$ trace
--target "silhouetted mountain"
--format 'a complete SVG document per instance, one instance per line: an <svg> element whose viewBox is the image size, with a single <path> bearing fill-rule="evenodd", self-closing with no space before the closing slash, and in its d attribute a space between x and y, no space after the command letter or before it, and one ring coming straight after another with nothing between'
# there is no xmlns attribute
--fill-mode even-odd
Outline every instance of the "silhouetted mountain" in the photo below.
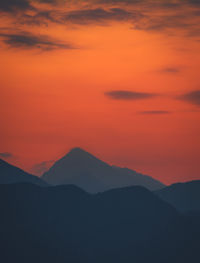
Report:
<svg viewBox="0 0 200 263"><path fill-rule="evenodd" d="M14 185L0 185L0 245L1 249L0 262L33 263L37 262L60 263L68 262L79 263L102 263L115 263L128 262L143 263L149 262L158 263L168 263L199 262L199 252L200 236L199 217L183 217L171 206L143 187L130 187L122 189L117 189L94 195L89 194L75 186L40 187L35 185L25 184L16 184Z"/></svg>
<svg viewBox="0 0 200 263"><path fill-rule="evenodd" d="M155 192L158 196L175 207L179 210L185 212L193 211L194 210L199 210L200 212L200 181L189 181L191 182L181 183L177 183L164 188Z"/></svg>
<svg viewBox="0 0 200 263"><path fill-rule="evenodd" d="M49 183L54 185L65 184L73 184L78 186L91 193L99 192L114 188L124 187L128 186L139 185L146 187L150 190L154 190L162 188L164 185L158 181L148 176L141 174L129 169L112 166L98 159L94 156L87 152L79 148L74 148L66 155L55 163L42 177L45 181Z"/></svg>
<svg viewBox="0 0 200 263"><path fill-rule="evenodd" d="M0 160L0 184L4 184L19 183L28 182L26 183L31 183L42 186L47 186L47 183L41 179L36 176L30 174L12 165L1 159Z"/></svg>

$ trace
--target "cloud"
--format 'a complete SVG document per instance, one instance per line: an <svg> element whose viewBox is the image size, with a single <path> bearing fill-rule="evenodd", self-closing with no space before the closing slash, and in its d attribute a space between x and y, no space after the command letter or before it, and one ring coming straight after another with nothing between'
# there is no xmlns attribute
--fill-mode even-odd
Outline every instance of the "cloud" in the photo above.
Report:
<svg viewBox="0 0 200 263"><path fill-rule="evenodd" d="M119 21L136 20L140 18L142 16L140 12L131 12L124 10L126 9L118 8L111 8L109 9L97 8L95 9L88 9L76 10L69 12L64 16L63 15L63 20L68 21L75 24L79 24L81 25L93 23L94 24L99 23L103 23L107 21Z"/></svg>
<svg viewBox="0 0 200 263"><path fill-rule="evenodd" d="M184 32L190 30L194 25L190 23L191 18L191 14L183 13L179 13L177 10L177 13L168 14L165 12L161 15L155 15L151 13L142 20L138 22L138 23L134 25L134 29L138 30L153 31L157 31L162 32L171 31L175 29L183 30Z"/></svg>
<svg viewBox="0 0 200 263"><path fill-rule="evenodd" d="M200 106L200 90L194 90L196 91L192 91L178 97L178 99L191 103L195 105Z"/></svg>
<svg viewBox="0 0 200 263"><path fill-rule="evenodd" d="M21 24L32 25L44 25L48 26L49 21L50 22L57 23L61 23L61 22L57 16L57 12L55 10L55 12L50 10L46 10L44 11L39 11L34 14L23 14L18 22Z"/></svg>
<svg viewBox="0 0 200 263"><path fill-rule="evenodd" d="M187 0L187 2L188 4L200 6L200 0Z"/></svg>
<svg viewBox="0 0 200 263"><path fill-rule="evenodd" d="M39 10L33 14L23 14L20 18L20 23L29 24L36 24L34 25L47 24L48 26L48 22L58 23L63 24L69 23L79 25L86 25L90 24L97 25L95 24L103 25L107 25L108 22L115 21L131 21L132 23L141 19L144 16L138 11L128 11L124 9L120 8L112 8L106 9L99 7L100 8L84 9L79 9L71 11L65 12L58 10Z"/></svg>
<svg viewBox="0 0 200 263"><path fill-rule="evenodd" d="M44 3L51 4L55 4L59 2L59 0L36 0L34 1ZM65 2L64 0L63 2Z"/></svg>
<svg viewBox="0 0 200 263"><path fill-rule="evenodd" d="M54 4L61 2L58 0L0 0L0 12L5 12L13 14L13 13L24 12L31 10L33 11L37 11L37 9L34 4L36 3L40 3L47 4L56 5ZM63 1L63 5L65 2L66 1Z"/></svg>
<svg viewBox="0 0 200 263"><path fill-rule="evenodd" d="M156 96L156 94L141 92L136 92L125 90L112 90L114 91L109 91L104 93L104 95L111 99L116 100L135 100L146 99L151 98Z"/></svg>
<svg viewBox="0 0 200 263"><path fill-rule="evenodd" d="M97 0L98 3L111 4L128 4L132 5L141 4L148 1L149 0Z"/></svg>
<svg viewBox="0 0 200 263"><path fill-rule="evenodd" d="M7 12L15 12L21 10L25 10L32 9L32 7L29 1L27 0L0 0L0 11Z"/></svg>
<svg viewBox="0 0 200 263"><path fill-rule="evenodd" d="M36 175L40 176L45 172L52 166L55 161L54 160L50 160L48 161L44 161L40 163L35 165L32 167L31 172Z"/></svg>
<svg viewBox="0 0 200 263"><path fill-rule="evenodd" d="M133 29L137 30L141 30L149 32L164 33L170 36L177 36L177 34L187 37L199 37L200 35L199 27L200 19L199 13L200 11L200 5L195 5L195 11L193 7L192 1L161 1L149 1L145 0L145 5L141 6L141 11L145 14L143 18L137 21L137 23L133 24ZM149 12L147 10L149 6Z"/></svg>
<svg viewBox="0 0 200 263"><path fill-rule="evenodd" d="M200 5L200 0L175 0L177 1L171 0L164 0L160 1L156 0L97 0L96 2L100 3L115 4L121 4L138 5L142 5L147 4L145 5L151 6L155 8L156 6L160 6L168 8L173 8L177 6L179 7L186 4L193 5ZM93 1L95 0L91 0Z"/></svg>
<svg viewBox="0 0 200 263"><path fill-rule="evenodd" d="M0 37L2 38L4 43L13 48L33 49L39 49L44 51L56 49L74 49L75 47L70 44L62 43L56 40L49 38L48 36L40 35L37 36L27 32L23 32L15 34L9 33L0 33Z"/></svg>
<svg viewBox="0 0 200 263"><path fill-rule="evenodd" d="M146 115L162 115L171 114L171 112L170 111L160 110L155 110L151 111L144 111L138 112L139 114Z"/></svg>
<svg viewBox="0 0 200 263"><path fill-rule="evenodd" d="M64 26L69 24L82 25L109 25L109 22L115 21L132 23L132 28L135 30L141 30L153 33L162 33L175 36L182 35L185 37L191 37L195 38L200 36L200 31L199 27L200 21L200 0L164 0L160 1L156 0L66 0L0 0L0 11L11 13L13 22L24 24L31 26L33 25L37 26L44 25L48 26L52 23L58 23ZM49 5L43 5L44 3Z"/></svg>
<svg viewBox="0 0 200 263"><path fill-rule="evenodd" d="M14 155L12 153L8 152L1 152L0 154L0 158L7 159L14 157Z"/></svg>

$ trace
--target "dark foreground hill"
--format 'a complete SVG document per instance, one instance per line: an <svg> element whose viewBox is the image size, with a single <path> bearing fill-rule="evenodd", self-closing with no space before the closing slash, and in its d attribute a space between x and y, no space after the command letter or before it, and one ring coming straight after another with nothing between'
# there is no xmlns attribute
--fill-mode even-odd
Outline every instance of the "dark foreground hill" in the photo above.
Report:
<svg viewBox="0 0 200 263"><path fill-rule="evenodd" d="M73 184L78 186L87 191L92 193L101 192L109 189L129 186L138 185L143 186L150 190L156 190L165 186L158 181L150 177L136 172L130 169L112 166L104 162L87 152L79 148L74 148L67 154L62 158L55 163L42 177L47 183L54 185L69 184Z"/></svg>
<svg viewBox="0 0 200 263"><path fill-rule="evenodd" d="M13 185L0 185L0 208L1 212L0 223L0 262L31 263L39 262L44 263L62 263L66 262L81 263L103 263L133 263L166 263L199 262L200 229L198 216L182 216L170 205L163 201L154 194L142 187L132 187L117 189L94 195L89 194L75 186L40 187L29 184L17 184Z"/></svg>
<svg viewBox="0 0 200 263"><path fill-rule="evenodd" d="M14 166L1 159L0 160L0 184L4 184L21 183L25 183L25 182L34 184L42 186L47 186L47 183L41 179L36 176L30 174L17 167Z"/></svg>
<svg viewBox="0 0 200 263"><path fill-rule="evenodd" d="M160 198L174 206L180 211L184 212L199 211L200 213L200 181L189 181L191 182L181 183L177 183L164 188L155 192Z"/></svg>

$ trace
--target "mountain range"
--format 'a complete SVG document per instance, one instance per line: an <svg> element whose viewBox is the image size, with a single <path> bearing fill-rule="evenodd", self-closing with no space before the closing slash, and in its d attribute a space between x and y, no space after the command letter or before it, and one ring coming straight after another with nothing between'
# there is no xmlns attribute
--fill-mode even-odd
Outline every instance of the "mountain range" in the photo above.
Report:
<svg viewBox="0 0 200 263"><path fill-rule="evenodd" d="M89 153L79 148L75 148L59 160L40 178L30 174L0 159L0 184L27 183L35 184L40 186L61 185L76 185L87 192L92 193L102 192L111 189L121 188L135 185L142 186L152 191L160 198L174 207L181 212L185 212L200 211L200 181L194 181L183 183L177 183L169 186L165 186L158 181L148 176L138 173L133 170L126 168L121 168L116 166L112 166L100 160Z"/></svg>
<svg viewBox="0 0 200 263"><path fill-rule="evenodd" d="M98 159L89 153L79 148L75 148L57 162L40 178L32 175L0 159L0 209L1 213L0 222L0 262L11 263L33 263L37 262L60 263L68 262L73 263L119 263L123 262L128 263L177 263L200 262L199 252L200 248L200 181L196 181L174 184L170 186L166 186L150 177L138 173L129 169L112 166Z"/></svg>
<svg viewBox="0 0 200 263"><path fill-rule="evenodd" d="M125 262L146 263L168 263L199 262L200 234L200 216L182 214L169 204L150 191L140 186L136 186L111 190L97 194L90 194L73 185L66 185L50 187L42 187L35 185L25 183L21 184L14 184L0 185L0 207L1 211L0 224L0 245L1 249L0 258L1 262L33 263L37 262L60 263L68 262L79 263L84 262L90 263L94 262L117 263Z"/></svg>

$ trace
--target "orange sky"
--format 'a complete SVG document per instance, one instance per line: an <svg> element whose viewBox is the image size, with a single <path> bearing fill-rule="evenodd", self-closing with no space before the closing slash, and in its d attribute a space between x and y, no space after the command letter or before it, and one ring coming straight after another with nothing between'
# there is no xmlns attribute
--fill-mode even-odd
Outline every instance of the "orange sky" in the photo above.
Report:
<svg viewBox="0 0 200 263"><path fill-rule="evenodd" d="M19 0L18 6L8 2L0 5L1 20L0 36L1 46L0 51L1 123L0 135L1 141L0 156L28 171L35 172L34 166L43 162L48 163L59 158L71 148L77 146L84 148L109 163L128 167L152 176L167 184L178 181L200 179L200 168L199 164L200 148L200 80L199 76L200 62L200 16L200 5L194 1L167 1L145 0L140 2L128 0L122 1L82 1L61 1L51 4L42 4L37 1Z"/></svg>

